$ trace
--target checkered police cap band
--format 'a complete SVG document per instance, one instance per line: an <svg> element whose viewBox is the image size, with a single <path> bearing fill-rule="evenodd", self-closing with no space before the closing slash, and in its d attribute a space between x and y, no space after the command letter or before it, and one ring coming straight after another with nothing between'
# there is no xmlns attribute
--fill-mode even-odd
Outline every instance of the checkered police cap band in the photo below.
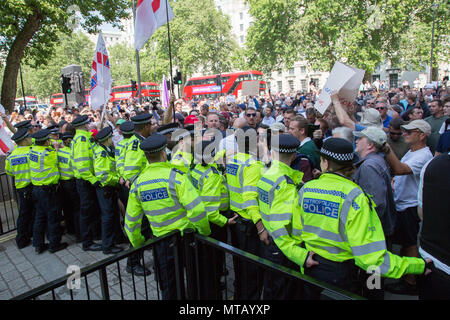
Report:
<svg viewBox="0 0 450 320"><path fill-rule="evenodd" d="M338 161L352 161L354 157L354 153L342 153L344 154L339 153L335 153L325 149L322 147L320 151L322 153Z"/></svg>
<svg viewBox="0 0 450 320"><path fill-rule="evenodd" d="M297 148L277 148L273 147L273 150L278 152L281 153L295 153L297 150Z"/></svg>

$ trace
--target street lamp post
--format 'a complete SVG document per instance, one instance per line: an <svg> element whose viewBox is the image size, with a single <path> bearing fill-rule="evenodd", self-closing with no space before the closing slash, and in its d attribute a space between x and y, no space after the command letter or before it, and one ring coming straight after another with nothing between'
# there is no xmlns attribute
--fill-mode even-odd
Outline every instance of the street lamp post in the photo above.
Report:
<svg viewBox="0 0 450 320"><path fill-rule="evenodd" d="M431 49L430 66L430 71L429 82L432 82L433 70L433 58L434 40L435 22L436 9L437 9L439 5L438 3L434 3L431 7L431 8L433 12L433 18L432 37Z"/></svg>

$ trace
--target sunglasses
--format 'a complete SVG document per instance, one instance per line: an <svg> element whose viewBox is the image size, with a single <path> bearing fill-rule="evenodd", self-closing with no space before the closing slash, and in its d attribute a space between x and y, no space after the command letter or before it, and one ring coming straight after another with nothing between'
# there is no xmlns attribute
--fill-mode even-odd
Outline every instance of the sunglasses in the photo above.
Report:
<svg viewBox="0 0 450 320"><path fill-rule="evenodd" d="M246 114L247 117L256 117L256 113L251 113L253 114Z"/></svg>
<svg viewBox="0 0 450 320"><path fill-rule="evenodd" d="M378 107L374 109L378 110L383 110L386 108L382 107Z"/></svg>

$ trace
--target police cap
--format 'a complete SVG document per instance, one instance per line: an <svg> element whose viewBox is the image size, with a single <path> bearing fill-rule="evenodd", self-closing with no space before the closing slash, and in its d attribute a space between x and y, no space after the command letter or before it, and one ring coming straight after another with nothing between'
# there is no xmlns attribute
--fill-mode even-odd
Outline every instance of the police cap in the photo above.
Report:
<svg viewBox="0 0 450 320"><path fill-rule="evenodd" d="M140 143L140 149L144 151L146 153L154 153L159 152L165 149L167 142L167 140L165 136L160 134L154 134L144 140Z"/></svg>
<svg viewBox="0 0 450 320"><path fill-rule="evenodd" d="M152 115L147 113L142 113L144 114L137 115L131 118L131 120L135 125L138 124L144 124L151 123L151 121Z"/></svg>
<svg viewBox="0 0 450 320"><path fill-rule="evenodd" d="M62 140L69 139L73 139L74 135L74 134L68 131L69 132L65 132L61 134L61 138Z"/></svg>
<svg viewBox="0 0 450 320"><path fill-rule="evenodd" d="M90 121L88 116L86 115L80 115L71 122L71 123L74 127L78 127L89 123Z"/></svg>
<svg viewBox="0 0 450 320"><path fill-rule="evenodd" d="M10 138L17 143L26 138L29 136L28 131L26 128L21 128Z"/></svg>
<svg viewBox="0 0 450 320"><path fill-rule="evenodd" d="M32 137L33 139L34 137L35 141L45 141L49 139L50 131L47 129L42 129L33 134Z"/></svg>
<svg viewBox="0 0 450 320"><path fill-rule="evenodd" d="M53 126L49 126L45 129L49 130L50 134L59 134L59 129L57 125L51 125Z"/></svg>
<svg viewBox="0 0 450 320"><path fill-rule="evenodd" d="M96 134L95 139L100 142L106 141L108 139L112 136L113 132L111 128L112 127L107 126L101 130Z"/></svg>
<svg viewBox="0 0 450 320"><path fill-rule="evenodd" d="M290 134L280 134L282 135L278 135L279 139L279 143L278 147L274 144L272 144L272 149L280 153L295 153L300 145L300 141L297 138Z"/></svg>
<svg viewBox="0 0 450 320"><path fill-rule="evenodd" d="M25 120L27 121L23 121L18 123L14 125L15 128L20 129L24 128L27 129L32 127L31 122L31 120Z"/></svg>
<svg viewBox="0 0 450 320"><path fill-rule="evenodd" d="M179 124L177 123L171 123L164 125L160 127L157 129L157 133L162 135L171 133L175 131L175 130L179 128Z"/></svg>
<svg viewBox="0 0 450 320"><path fill-rule="evenodd" d="M65 120L61 120L58 124L57 126L60 128L65 124L68 122Z"/></svg>
<svg viewBox="0 0 450 320"><path fill-rule="evenodd" d="M129 121L128 121L121 124L120 125L120 131L124 134L132 134L134 131L134 126L133 122Z"/></svg>

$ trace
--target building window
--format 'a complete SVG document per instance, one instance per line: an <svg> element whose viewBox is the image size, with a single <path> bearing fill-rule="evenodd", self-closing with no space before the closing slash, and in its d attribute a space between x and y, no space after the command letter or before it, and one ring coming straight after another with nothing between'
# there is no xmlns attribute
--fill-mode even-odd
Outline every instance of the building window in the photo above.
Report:
<svg viewBox="0 0 450 320"><path fill-rule="evenodd" d="M294 75L295 73L295 72L294 68L290 68L292 69L289 69L289 75Z"/></svg>
<svg viewBox="0 0 450 320"><path fill-rule="evenodd" d="M244 25L242 24L240 24L240 31L244 31Z"/></svg>
<svg viewBox="0 0 450 320"><path fill-rule="evenodd" d="M397 88L398 86L398 74L394 73L389 75L389 82L390 88Z"/></svg>
<svg viewBox="0 0 450 320"><path fill-rule="evenodd" d="M282 81L277 81L278 88L278 92L282 92Z"/></svg>
<svg viewBox="0 0 450 320"><path fill-rule="evenodd" d="M240 36L240 42L243 43L244 43L244 36Z"/></svg>
<svg viewBox="0 0 450 320"><path fill-rule="evenodd" d="M306 72L306 66L301 66L300 72L302 73L300 74L305 74Z"/></svg>
<svg viewBox="0 0 450 320"><path fill-rule="evenodd" d="M302 79L301 82L301 89L302 91L306 91L307 89L307 83L306 79Z"/></svg>
<svg viewBox="0 0 450 320"><path fill-rule="evenodd" d="M293 91L294 89L294 81L292 80L290 80L288 81L290 90Z"/></svg>
<svg viewBox="0 0 450 320"><path fill-rule="evenodd" d="M243 20L243 12L240 12L240 20Z"/></svg>

